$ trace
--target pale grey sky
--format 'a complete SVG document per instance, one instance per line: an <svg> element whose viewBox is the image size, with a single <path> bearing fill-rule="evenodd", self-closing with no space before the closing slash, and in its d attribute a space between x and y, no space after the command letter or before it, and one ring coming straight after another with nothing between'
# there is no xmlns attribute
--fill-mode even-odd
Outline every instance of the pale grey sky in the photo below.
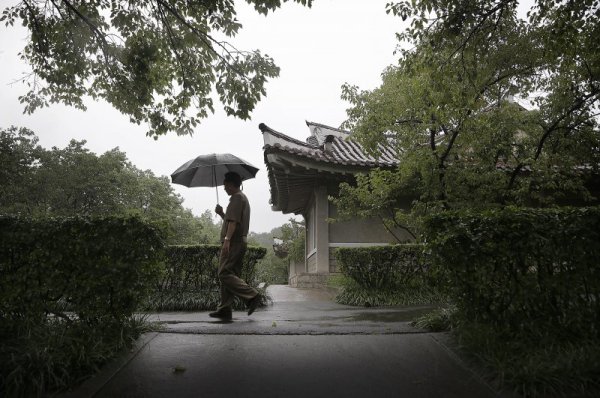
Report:
<svg viewBox="0 0 600 398"><path fill-rule="evenodd" d="M244 121L228 117L219 109L197 128L193 137L172 134L154 140L145 136L146 127L132 124L122 115L104 102L87 101L88 110L84 112L60 105L53 105L30 115L22 115L23 106L18 102L18 96L27 92L23 84L10 84L29 69L16 55L23 47L27 32L20 27L10 28L0 26L0 127L13 125L27 127L35 131L44 147L65 147L70 139L87 140L89 150L99 154L118 146L138 168L151 170L157 175L169 175L182 164L199 154L229 152L236 154L260 168L256 178L244 184L253 212L250 229L255 232L266 232L286 222L292 216L272 211L269 204L269 189L262 149L263 143L258 124L262 122L277 130L302 140L308 136L306 120L338 127L345 119L348 104L340 99L341 85L346 82L357 85L363 89L373 89L381 83L380 75L385 67L397 61L394 51L397 44L395 34L407 26L399 18L385 14L385 4L391 0L315 0L312 9L288 2L280 9L266 17L258 14L245 1L237 0L238 16L244 27L233 42L239 49L258 49L272 57L281 69L280 77L268 82L267 95L253 112L251 121ZM197 215L208 209L213 210L216 203L215 190L208 188L188 188L173 184L175 191L184 198L183 204ZM520 15L523 19L534 0L521 1ZM0 10L17 1L0 0ZM226 204L227 198L221 186L219 195L222 204Z"/></svg>
<svg viewBox="0 0 600 398"><path fill-rule="evenodd" d="M273 128L302 140L309 134L304 120L337 126L344 121L347 104L340 99L341 85L346 82L356 84L365 89L374 88L380 83L380 72L397 59L393 54L396 44L395 33L403 29L401 19L385 14L385 5L390 0L317 0L311 9L287 2L282 8L266 17L258 14L243 1L238 1L239 19L245 27L233 41L240 49L258 49L272 57L281 69L280 77L271 81L267 87L267 96L254 111L250 122L227 117L220 109L197 127L193 137L173 134L154 140L145 136L146 127L129 123L128 119L104 102L87 101L88 110L84 112L60 105L53 105L29 115L22 114L23 107L18 101L18 96L26 93L26 86L12 83L29 69L16 55L23 47L27 32L19 27L12 28L0 27L0 102L1 128L13 125L31 128L39 136L41 145L47 148L66 146L70 139L87 140L87 147L97 155L118 146L138 168L151 170L157 175L169 175L187 160L204 153L232 152L260 168L256 178L244 184L252 209L251 231L265 232L286 222L290 216L271 211L269 203L269 189L262 151L263 141L257 124L263 122ZM214 188L188 188L173 184L174 190L184 198L184 205L198 215L207 209L213 210L216 202ZM226 204L226 195L220 186L219 196L222 204ZM1 9L15 1L0 1Z"/></svg>

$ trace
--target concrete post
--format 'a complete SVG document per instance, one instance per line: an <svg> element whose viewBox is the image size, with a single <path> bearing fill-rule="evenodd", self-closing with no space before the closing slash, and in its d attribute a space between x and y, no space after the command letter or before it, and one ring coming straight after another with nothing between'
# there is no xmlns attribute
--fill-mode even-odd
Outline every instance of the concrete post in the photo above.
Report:
<svg viewBox="0 0 600 398"><path fill-rule="evenodd" d="M326 221L329 216L329 211L327 189L325 185L318 185L315 192L316 194L315 202L316 206L316 215L315 219L316 225L316 237L317 260L317 273L329 274L329 223Z"/></svg>

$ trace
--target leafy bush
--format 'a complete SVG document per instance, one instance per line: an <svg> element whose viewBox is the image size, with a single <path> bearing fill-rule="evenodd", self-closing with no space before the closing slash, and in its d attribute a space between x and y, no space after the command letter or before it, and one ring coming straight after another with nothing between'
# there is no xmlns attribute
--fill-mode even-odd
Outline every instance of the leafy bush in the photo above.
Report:
<svg viewBox="0 0 600 398"><path fill-rule="evenodd" d="M341 282L343 289L336 298L338 302L351 305L376 306L409 305L444 301L444 297L439 294L431 284L427 265L423 258L423 245L413 244L355 248L341 248L336 251L336 257L341 272L346 278Z"/></svg>
<svg viewBox="0 0 600 398"><path fill-rule="evenodd" d="M449 212L430 217L425 221L431 262L457 309L450 319L460 345L491 370L501 384L507 384L525 396L571 395L582 396L600 391L600 218L600 207L585 208L535 209L511 208L478 212Z"/></svg>
<svg viewBox="0 0 600 398"><path fill-rule="evenodd" d="M588 208L540 209L521 209L513 208L480 212L446 213L431 217L427 222L431 260L446 278L446 286L464 319L492 325L510 334L530 335L550 331L557 339L600 338L600 233L600 207Z"/></svg>
<svg viewBox="0 0 600 398"><path fill-rule="evenodd" d="M135 320L133 314L157 279L164 248L163 232L135 217L70 218L34 220L16 217L0 217L0 338L3 342L0 352L0 391L12 396L41 394L45 391L64 387L88 376L101 364L136 338L142 330L142 323Z"/></svg>
<svg viewBox="0 0 600 398"><path fill-rule="evenodd" d="M411 322L412 325L418 328L425 329L431 332L443 332L451 330L453 322L453 317L456 311L455 306L447 306L449 307L440 308L418 317Z"/></svg>
<svg viewBox="0 0 600 398"><path fill-rule="evenodd" d="M265 257L257 264L256 273L256 278L260 281L270 285L275 284L288 284L289 278L289 258L281 258L276 255L273 249L268 247Z"/></svg>
<svg viewBox="0 0 600 398"><path fill-rule="evenodd" d="M220 300L218 273L217 275L220 249L220 245L194 245L192 246L168 246L166 250L166 261L162 274L155 287L154 291L146 305L146 309L159 310L207 310L216 308ZM255 277L256 263L264 257L267 249L260 247L248 247L245 256L240 276L253 287L257 288L258 282ZM236 298L233 308L240 309L245 308L246 304Z"/></svg>

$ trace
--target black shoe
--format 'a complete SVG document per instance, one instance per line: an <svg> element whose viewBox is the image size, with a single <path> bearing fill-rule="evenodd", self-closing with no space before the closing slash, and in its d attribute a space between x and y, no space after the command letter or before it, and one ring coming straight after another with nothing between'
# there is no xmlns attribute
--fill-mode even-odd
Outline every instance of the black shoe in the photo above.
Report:
<svg viewBox="0 0 600 398"><path fill-rule="evenodd" d="M232 312L230 311L224 310L221 310L217 311L209 313L209 316L213 318L218 318L224 320L231 320L232 318Z"/></svg>
<svg viewBox="0 0 600 398"><path fill-rule="evenodd" d="M261 300L261 296L262 295L258 294L256 296L249 300L248 305L248 316L249 316L257 309L260 304Z"/></svg>

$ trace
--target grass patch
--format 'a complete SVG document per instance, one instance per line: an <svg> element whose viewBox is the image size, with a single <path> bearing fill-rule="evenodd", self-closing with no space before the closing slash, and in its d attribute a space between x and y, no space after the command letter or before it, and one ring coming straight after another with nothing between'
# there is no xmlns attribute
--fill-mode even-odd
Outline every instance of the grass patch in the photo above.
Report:
<svg viewBox="0 0 600 398"><path fill-rule="evenodd" d="M168 311L208 311L216 309L220 301L220 294L218 290L206 290L208 291L185 292L174 291L160 292L153 293L144 305L142 310L155 312ZM260 307L266 306L272 299L266 292L267 285L261 288L255 287L263 297ZM234 310L245 310L247 306L246 302L236 297L232 306Z"/></svg>
<svg viewBox="0 0 600 398"><path fill-rule="evenodd" d="M475 367L483 371L482 376L497 388L511 390L523 397L600 397L600 345L598 341L591 340L575 341L554 341L546 336L522 336L510 338L503 337L499 331L490 327L456 321L456 307L451 306L428 313L417 318L412 322L413 326L435 332L451 332L457 344L459 354Z"/></svg>
<svg viewBox="0 0 600 398"><path fill-rule="evenodd" d="M12 322L4 322L0 331L2 342L0 349L0 395L14 397L27 397L44 396L50 393L68 389L79 384L97 372L100 367L127 349L131 348L136 339L150 328L145 316L134 315L123 322L121 326L111 327L107 325L87 325L77 321L67 322L61 319L52 319L42 323L16 324Z"/></svg>
<svg viewBox="0 0 600 398"><path fill-rule="evenodd" d="M457 352L471 365L482 372L482 376L498 389L510 390L523 397L566 397L579 398L600 396L600 342L593 340L557 341L544 331L535 336L517 336L510 338L503 336L501 332L489 326L458 321L456 306L450 306L442 309L432 311L415 319L411 325L434 332L451 332L458 347Z"/></svg>
<svg viewBox="0 0 600 398"><path fill-rule="evenodd" d="M418 328L427 330L431 332L446 332L452 330L452 317L456 311L456 307L450 306L431 311L411 321L411 325Z"/></svg>
<svg viewBox="0 0 600 398"><path fill-rule="evenodd" d="M162 312L163 311L207 311L216 308L220 301L220 295L218 291L183 292L168 292L153 293L143 307L144 311ZM235 305L240 305L237 302Z"/></svg>
<svg viewBox="0 0 600 398"><path fill-rule="evenodd" d="M337 276L332 284L340 290L335 299L337 303L348 305L370 307L401 306L445 303L447 300L444 295L429 287L421 285L411 285L403 287L398 287L393 290L389 289L369 289L361 286L351 278L343 276Z"/></svg>
<svg viewBox="0 0 600 398"><path fill-rule="evenodd" d="M488 372L497 386L508 388L525 397L600 397L600 342L593 340L565 341L554 341L538 336L538 338L507 338L487 326L469 324L460 326L454 333L461 348L470 359L474 360Z"/></svg>

